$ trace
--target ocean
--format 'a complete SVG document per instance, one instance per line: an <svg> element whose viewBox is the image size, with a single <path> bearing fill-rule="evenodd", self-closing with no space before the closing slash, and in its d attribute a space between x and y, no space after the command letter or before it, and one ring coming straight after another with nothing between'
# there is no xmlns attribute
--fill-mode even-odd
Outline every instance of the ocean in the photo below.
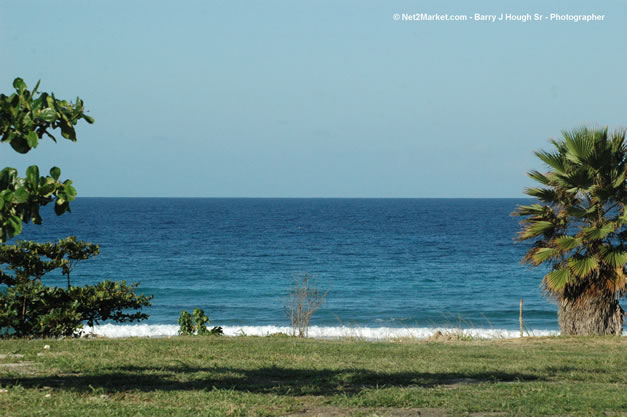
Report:
<svg viewBox="0 0 627 417"><path fill-rule="evenodd" d="M543 295L540 283L544 270L525 267L519 263L529 243L514 243L520 220L510 215L517 205L531 202L525 199L272 199L220 198L78 198L72 205L72 213L58 217L46 206L43 225L27 225L19 239L46 241L73 235L101 246L101 255L78 265L71 278L75 286L107 279L141 283L140 292L154 295L153 306L145 310L151 317L138 325L104 323L92 330L107 336L159 336L176 334L179 312L202 307L213 325L222 326L227 334L266 334L289 331L285 307L293 280L307 273L316 278L319 289L329 289L325 304L312 316L310 336L320 337L354 336L372 339L401 336L427 337L438 329L454 329L477 337L518 336L520 298L524 299L524 324L529 335L555 334L558 329L556 306ZM61 275L49 275L43 281L51 285L65 285Z"/></svg>

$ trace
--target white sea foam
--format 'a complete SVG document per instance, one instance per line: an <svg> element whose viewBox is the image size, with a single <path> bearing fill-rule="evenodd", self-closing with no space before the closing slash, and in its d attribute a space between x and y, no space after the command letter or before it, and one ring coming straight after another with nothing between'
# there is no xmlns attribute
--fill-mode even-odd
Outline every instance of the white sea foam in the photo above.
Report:
<svg viewBox="0 0 627 417"><path fill-rule="evenodd" d="M355 338L367 340L386 340L400 338L426 339L439 331L445 334L455 334L480 339L507 338L516 338L521 336L519 330L469 328L469 329L441 328L398 328L386 327L310 326L308 336L314 338ZM94 328L85 327L84 332L112 338L129 337L165 337L177 335L178 325L151 325L147 324L121 325L106 324L94 326ZM223 326L223 330L226 336L265 336L277 333L291 334L291 327L271 326ZM530 330L524 335L539 336L552 336L559 335L559 331L545 330Z"/></svg>

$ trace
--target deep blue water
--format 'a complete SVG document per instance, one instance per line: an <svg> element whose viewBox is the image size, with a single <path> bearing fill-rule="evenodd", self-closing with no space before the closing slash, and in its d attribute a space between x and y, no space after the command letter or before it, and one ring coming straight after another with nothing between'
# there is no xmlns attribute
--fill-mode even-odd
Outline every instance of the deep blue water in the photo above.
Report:
<svg viewBox="0 0 627 417"><path fill-rule="evenodd" d="M44 225L28 225L19 239L53 240L70 235L101 245L101 255L78 266L73 275L73 283L90 283L104 279L139 281L145 294L154 294L153 307L148 309L150 324L175 324L181 309L204 308L215 325L288 325L283 307L294 274L307 272L316 276L321 287L330 287L327 303L314 317L313 325L336 326L341 323L365 327L428 327L456 325L460 315L466 327L518 328L519 298L524 297L526 327L533 329L557 329L556 307L542 295L539 285L543 271L530 269L518 263L528 246L514 242L519 219L509 216L516 206L530 200L500 199L246 199L80 198L72 204L72 213L57 218L50 207L45 207ZM50 276L45 282L64 284Z"/></svg>

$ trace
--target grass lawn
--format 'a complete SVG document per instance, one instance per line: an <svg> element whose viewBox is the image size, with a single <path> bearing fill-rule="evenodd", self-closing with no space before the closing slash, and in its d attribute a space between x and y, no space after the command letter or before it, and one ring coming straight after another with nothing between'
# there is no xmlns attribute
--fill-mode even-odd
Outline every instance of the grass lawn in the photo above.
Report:
<svg viewBox="0 0 627 417"><path fill-rule="evenodd" d="M444 416L471 415L480 416L517 415L627 416L627 338L531 338L512 340L433 342L413 341L369 342L351 340L333 341L277 337L176 337L167 339L0 340L0 416L312 416Z"/></svg>

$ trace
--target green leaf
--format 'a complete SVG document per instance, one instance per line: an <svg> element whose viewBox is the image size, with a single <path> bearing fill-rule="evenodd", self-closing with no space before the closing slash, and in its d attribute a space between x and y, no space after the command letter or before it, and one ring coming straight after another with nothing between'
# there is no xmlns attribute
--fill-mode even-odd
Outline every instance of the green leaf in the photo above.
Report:
<svg viewBox="0 0 627 417"><path fill-rule="evenodd" d="M44 108L37 116L47 122L53 122L57 119L57 115L56 111L52 108Z"/></svg>
<svg viewBox="0 0 627 417"><path fill-rule="evenodd" d="M598 259L592 255L588 257L580 258L570 258L568 261L568 265L572 273L577 276L581 278L585 277L593 271L598 268Z"/></svg>
<svg viewBox="0 0 627 417"><path fill-rule="evenodd" d="M27 180L32 186L32 187L36 189L38 185L39 181L39 171L38 166L34 165L27 167L26 176Z"/></svg>
<svg viewBox="0 0 627 417"><path fill-rule="evenodd" d="M30 148L36 148L38 144L39 138L36 132L32 131L30 131L27 136L27 142Z"/></svg>
<svg viewBox="0 0 627 417"><path fill-rule="evenodd" d="M68 203L69 202L74 200L77 194L76 190L72 185L68 184L66 184L64 188L65 188L65 192Z"/></svg>
<svg viewBox="0 0 627 417"><path fill-rule="evenodd" d="M533 259L536 264L540 264L551 258L559 255L560 254L560 250L559 249L551 248L541 248L537 250L533 256Z"/></svg>
<svg viewBox="0 0 627 417"><path fill-rule="evenodd" d="M38 191L40 195L44 197L48 197L55 191L57 187L56 183L49 183L40 187Z"/></svg>
<svg viewBox="0 0 627 417"><path fill-rule="evenodd" d="M554 226L552 222L548 221L543 221L531 220L527 226L523 230L519 235L519 240L524 240L534 238L544 233L548 233Z"/></svg>
<svg viewBox="0 0 627 417"><path fill-rule="evenodd" d="M587 239L592 240L599 240L604 238L611 233L615 231L615 228L613 224L607 224L600 228L583 228L584 235Z"/></svg>
<svg viewBox="0 0 627 417"><path fill-rule="evenodd" d="M531 205L522 205L518 206L514 214L518 216L543 215L545 212L545 206L538 204L533 204Z"/></svg>
<svg viewBox="0 0 627 417"><path fill-rule="evenodd" d="M40 85L40 79L36 84L34 88L31 93L32 96L34 96L38 90L38 89Z"/></svg>
<svg viewBox="0 0 627 417"><path fill-rule="evenodd" d="M15 136L10 142L11 147L16 151L19 153L24 154L26 153L32 149L25 138L21 136Z"/></svg>
<svg viewBox="0 0 627 417"><path fill-rule="evenodd" d="M20 218L16 216L10 216L6 221L6 225L9 236L9 237L13 237L21 233L22 229L22 222Z"/></svg>
<svg viewBox="0 0 627 417"><path fill-rule="evenodd" d="M29 192L28 192L25 188L21 187L15 190L15 197L18 203L24 203L28 201L30 196Z"/></svg>
<svg viewBox="0 0 627 417"><path fill-rule="evenodd" d="M536 170L532 170L527 173L528 176L538 182L539 182L544 185L548 185L550 181L548 177Z"/></svg>
<svg viewBox="0 0 627 417"><path fill-rule="evenodd" d="M612 249L603 251L603 260L607 263L613 267L617 268L622 267L627 263L627 251L623 251L618 249Z"/></svg>
<svg viewBox="0 0 627 417"><path fill-rule="evenodd" d="M68 122L64 121L60 124L60 128L62 132L62 136L67 139L69 139L73 141L76 141L76 134L75 130L72 125Z"/></svg>
<svg viewBox="0 0 627 417"><path fill-rule="evenodd" d="M59 181L58 180L61 174L61 169L58 167L55 166L50 169L50 174L55 181Z"/></svg>
<svg viewBox="0 0 627 417"><path fill-rule="evenodd" d="M559 173L563 173L565 171L563 158L557 153L551 153L544 151L538 151L534 152L536 156L549 166Z"/></svg>
<svg viewBox="0 0 627 417"><path fill-rule="evenodd" d="M553 228L554 226L552 222L548 221L537 221L532 224L529 228L529 230L535 234L539 234L549 230Z"/></svg>
<svg viewBox="0 0 627 417"><path fill-rule="evenodd" d="M573 132L562 132L564 139L564 143L567 149L566 156L568 159L576 163L579 163L588 159L594 151L594 138L584 130L578 130Z"/></svg>
<svg viewBox="0 0 627 417"><path fill-rule="evenodd" d="M587 210L579 207L571 206L572 207L567 207L566 212L571 216L580 218L583 217L587 214Z"/></svg>
<svg viewBox="0 0 627 417"><path fill-rule="evenodd" d="M0 184L1 184L3 188L5 188L14 183L18 173L16 169L11 167L7 167L1 170L0 173Z"/></svg>
<svg viewBox="0 0 627 417"><path fill-rule="evenodd" d="M93 120L95 119L89 116L84 114L83 117L89 124L93 124L95 120Z"/></svg>
<svg viewBox="0 0 627 417"><path fill-rule="evenodd" d="M12 202L14 198L14 194L12 191L8 190L5 189L0 192L0 197L5 201L9 203L11 203Z"/></svg>
<svg viewBox="0 0 627 417"><path fill-rule="evenodd" d="M544 278L546 286L551 290L556 291L562 290L569 281L571 277L569 269L557 269L548 273Z"/></svg>
<svg viewBox="0 0 627 417"><path fill-rule="evenodd" d="M63 202L64 203L59 204L59 199L57 199L57 204L55 204L54 208L55 214L59 216L66 212L64 211L68 211L68 208L67 203Z"/></svg>
<svg viewBox="0 0 627 417"><path fill-rule="evenodd" d="M21 93L23 91L27 89L27 86L23 79L22 79L18 77L18 78L15 79L13 83L13 87L19 92Z"/></svg>
<svg viewBox="0 0 627 417"><path fill-rule="evenodd" d="M526 188L522 191L526 194L535 197L544 202L551 203L557 201L557 195L553 189L543 188Z"/></svg>
<svg viewBox="0 0 627 417"><path fill-rule="evenodd" d="M581 239L570 236L563 236L556 239L555 240L556 245L565 250L570 250L582 244Z"/></svg>

